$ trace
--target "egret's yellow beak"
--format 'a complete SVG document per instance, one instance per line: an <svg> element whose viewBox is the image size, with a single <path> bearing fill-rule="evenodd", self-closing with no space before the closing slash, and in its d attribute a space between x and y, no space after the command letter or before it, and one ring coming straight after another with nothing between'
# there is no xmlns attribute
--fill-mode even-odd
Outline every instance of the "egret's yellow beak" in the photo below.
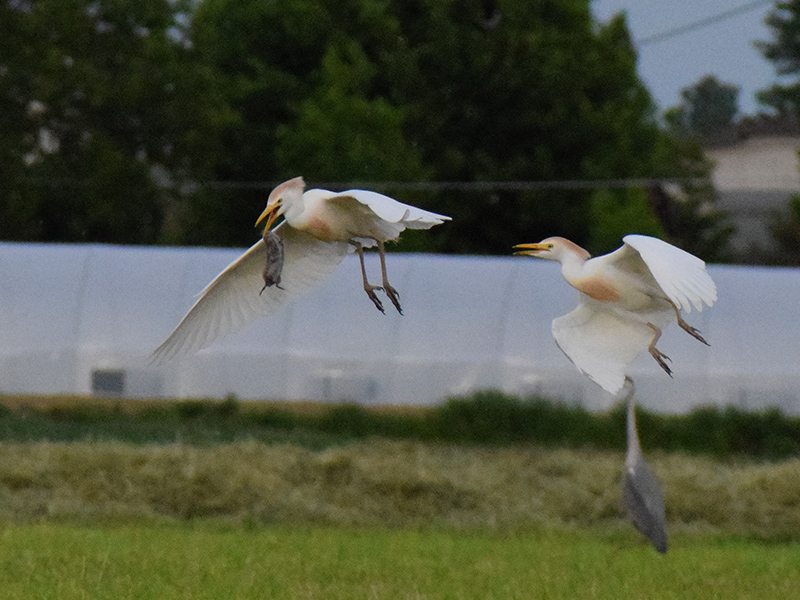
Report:
<svg viewBox="0 0 800 600"><path fill-rule="evenodd" d="M255 226L257 226L266 218L267 220L265 230L269 230L279 215L278 213L278 209L280 206L280 201L275 203L267 206L256 221Z"/></svg>
<svg viewBox="0 0 800 600"><path fill-rule="evenodd" d="M547 244L537 243L527 243L523 244L519 244L514 246L514 255L536 256L537 252L546 251L550 249Z"/></svg>

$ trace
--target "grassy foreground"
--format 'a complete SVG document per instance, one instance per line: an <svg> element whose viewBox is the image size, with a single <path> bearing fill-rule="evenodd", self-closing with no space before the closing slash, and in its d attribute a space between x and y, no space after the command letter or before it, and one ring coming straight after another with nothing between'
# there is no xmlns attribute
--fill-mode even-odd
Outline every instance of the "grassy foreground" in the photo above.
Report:
<svg viewBox="0 0 800 600"><path fill-rule="evenodd" d="M542 526L617 526L625 522L619 499L624 457L620 451L548 449L535 446L487 447L384 440L375 438L317 451L294 445L267 445L251 441L208 447L183 445L139 446L112 442L0 444L0 522L21 523L43 520L89 522L118 520L181 521L212 517L233 524L327 524L355 526L435 527L513 531ZM737 534L773 541L800 541L800 461L721 463L712 459L650 452L648 459L663 484L670 532L688 529ZM627 526L633 543L639 534Z"/></svg>
<svg viewBox="0 0 800 600"><path fill-rule="evenodd" d="M754 544L730 537L676 538L674 551L662 557L643 545L631 544L625 534L560 528L503 534L480 531L445 531L434 529L410 529L270 526L254 528L228 527L202 520L191 525L162 524L82 527L51 523L0 527L0 589L5 600L40 598L71 599L273 599L426 599L493 600L542 598L555 599L631 599L792 598L800 587L800 545Z"/></svg>
<svg viewBox="0 0 800 600"><path fill-rule="evenodd" d="M21 407L0 410L0 599L107 599L460 599L791 598L800 587L800 462L797 458L798 422L770 412L760 415L705 411L684 419L641 416L641 428L656 444L645 451L665 490L670 550L659 556L628 523L620 505L625 417L618 411L599 417L571 408L486 396L450 403L436 411L380 412L349 406L288 412L282 408L254 409L236 403L127 404Z"/></svg>

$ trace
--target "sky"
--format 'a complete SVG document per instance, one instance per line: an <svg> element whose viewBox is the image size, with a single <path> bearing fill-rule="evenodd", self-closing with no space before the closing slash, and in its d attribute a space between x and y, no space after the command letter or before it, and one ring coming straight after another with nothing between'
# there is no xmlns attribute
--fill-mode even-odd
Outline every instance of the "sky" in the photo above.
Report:
<svg viewBox="0 0 800 600"><path fill-rule="evenodd" d="M756 40L767 41L771 39L770 31L763 21L774 5L774 1L742 0L594 0L591 5L594 15L601 21L606 21L614 14L624 11L627 15L628 26L639 54L638 72L662 112L680 103L682 89L693 85L706 75L714 75L719 81L739 86L739 114L755 114L760 108L754 97L756 91L770 86L778 80L773 65L764 58L754 44ZM724 13L756 4L734 16L724 18ZM674 31L689 24L697 24L696 28L682 33ZM675 32L659 40L648 37ZM720 17L704 25L699 22Z"/></svg>

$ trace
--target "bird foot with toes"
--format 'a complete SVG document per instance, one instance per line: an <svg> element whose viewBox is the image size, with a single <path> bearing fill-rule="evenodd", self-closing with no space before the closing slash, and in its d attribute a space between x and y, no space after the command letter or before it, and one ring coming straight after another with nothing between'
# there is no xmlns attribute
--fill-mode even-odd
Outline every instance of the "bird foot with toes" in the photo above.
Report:
<svg viewBox="0 0 800 600"><path fill-rule="evenodd" d="M699 341L708 346L711 346L704 338L701 334L700 331L686 323L684 320L680 319L678 322L680 327Z"/></svg>
<svg viewBox="0 0 800 600"><path fill-rule="evenodd" d="M382 286L366 285L364 289L370 299L378 310L383 314L386 314L382 303L375 292L377 290L383 291L385 289Z"/></svg>
<svg viewBox="0 0 800 600"><path fill-rule="evenodd" d="M665 354L656 348L652 346L649 350L651 354L656 361L669 376L672 377L672 373L671 368L667 365L666 361L672 362L670 358Z"/></svg>
<svg viewBox="0 0 800 600"><path fill-rule="evenodd" d="M399 314L403 314L399 299L399 294L396 289L387 283L386 283L383 288L388 297L391 301L395 307Z"/></svg>

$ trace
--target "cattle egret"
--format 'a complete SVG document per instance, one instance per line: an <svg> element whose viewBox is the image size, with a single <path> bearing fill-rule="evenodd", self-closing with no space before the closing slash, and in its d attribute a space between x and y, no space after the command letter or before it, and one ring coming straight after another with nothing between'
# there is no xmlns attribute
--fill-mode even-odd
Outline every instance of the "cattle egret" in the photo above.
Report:
<svg viewBox="0 0 800 600"><path fill-rule="evenodd" d="M580 292L578 308L552 322L552 332L558 346L575 365L608 392L615 394L624 386L627 367L647 349L659 365L669 374L668 357L655 347L663 328L676 319L680 327L698 340L708 345L700 333L682 318L681 309L691 313L692 305L700 312L704 304L711 306L717 299L716 286L706 271L703 260L658 239L640 235L627 235L621 248L609 254L593 258L587 251L570 241L560 237L551 237L537 243L515 245L516 253L560 262L563 277Z"/></svg>
<svg viewBox="0 0 800 600"><path fill-rule="evenodd" d="M152 354L152 362L158 364L177 355L194 352L260 316L268 314L298 295L320 283L336 269L346 254L354 249L359 255L364 289L376 307L383 313L383 306L375 291L383 289L400 313L399 295L387 280L384 242L395 240L404 229L427 229L451 218L401 203L382 194L358 189L337 193L320 189L304 190L305 184L300 176L278 185L270 194L266 208L257 220L256 225L266 219L266 230L273 231L257 242L241 256L225 268L201 293L200 297L169 336ZM378 246L382 277L382 287L368 283L364 262L364 248ZM273 223L281 214L285 220L272 230Z"/></svg>
<svg viewBox="0 0 800 600"><path fill-rule="evenodd" d="M350 190L338 193L320 189L312 189L304 192L305 185L302 177L296 177L276 187L270 195L265 209L257 220L257 225L266 218L266 229L270 229L273 222L282 214L290 227L307 232L316 239L327 242L345 242L353 246L359 255L364 289L378 310L385 312L375 290L383 290L401 314L398 292L388 282L385 260L384 242L395 240L404 229L428 229L451 218L404 204L378 193L365 190ZM364 262L364 248L378 246L383 286L375 286L368 282Z"/></svg>
<svg viewBox="0 0 800 600"><path fill-rule="evenodd" d="M629 388L627 399L627 446L623 484L623 503L635 526L654 546L662 554L667 552L667 541L665 527L665 511L663 495L659 483L642 454L638 436L635 418L634 391L633 381L626 377L625 387Z"/></svg>

